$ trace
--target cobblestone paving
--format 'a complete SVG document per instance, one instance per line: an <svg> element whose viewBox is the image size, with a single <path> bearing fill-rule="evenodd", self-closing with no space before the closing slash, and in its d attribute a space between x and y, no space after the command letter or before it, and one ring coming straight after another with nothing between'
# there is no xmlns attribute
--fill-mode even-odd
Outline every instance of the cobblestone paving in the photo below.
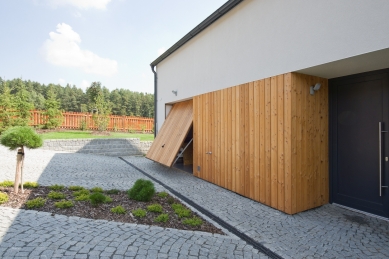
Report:
<svg viewBox="0 0 389 259"><path fill-rule="evenodd" d="M66 186L73 185L79 185L87 188L91 188L98 186L107 189L113 189L128 190L137 179L141 178L145 178L142 174L126 165L116 157L110 157L93 155L78 153L61 153L53 151L38 149L40 150L29 150L25 151L25 162L23 170L23 175L24 181L37 181L40 185L62 184ZM0 181L14 179L16 164L16 151L10 151L0 145ZM157 191L165 190L157 184L156 184Z"/></svg>
<svg viewBox="0 0 389 259"><path fill-rule="evenodd" d="M267 258L241 240L228 236L213 235L206 233L168 229L138 225L87 219L58 215L52 216L48 213L4 208L0 208L0 258L112 258L116 259L123 258L208 258Z"/></svg>
<svg viewBox="0 0 389 259"><path fill-rule="evenodd" d="M236 194L217 186L194 177L190 174L167 168L143 158L127 157L125 159L154 177L207 209L227 222L281 256L287 258L389 258L389 222L368 216L332 205L327 205L291 216Z"/></svg>
<svg viewBox="0 0 389 259"><path fill-rule="evenodd" d="M22 210L0 207L0 258L166 258L269 258L227 231L228 236L214 235L208 233L187 231L139 225L69 217L58 215L52 216L48 213ZM61 153L44 150L27 150L24 168L24 181L38 181L41 185L62 184L66 186L73 185L79 185L89 188L98 186L108 189L114 188L125 190L131 187L135 180L146 177L117 158L76 153ZM16 152L0 147L0 181L13 179L16 165ZM162 186L155 184L157 191L165 190Z"/></svg>

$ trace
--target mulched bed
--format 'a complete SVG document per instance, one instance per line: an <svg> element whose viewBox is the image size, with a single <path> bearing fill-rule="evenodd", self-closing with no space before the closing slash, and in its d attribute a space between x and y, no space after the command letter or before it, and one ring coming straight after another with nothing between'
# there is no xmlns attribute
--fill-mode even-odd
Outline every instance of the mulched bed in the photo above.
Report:
<svg viewBox="0 0 389 259"><path fill-rule="evenodd" d="M181 204L187 208L184 204L170 195L166 198L162 198L155 195L150 202L140 202L129 199L126 192L120 190L119 194L103 194L112 198L112 202L103 204L96 207L92 206L90 201L74 201L73 191L66 189L57 192L66 194L66 200L73 200L74 207L65 209L60 209L55 207L54 203L58 201L47 198L47 194L51 191L48 187L42 186L32 189L26 189L23 195L19 190L19 194L15 194L12 187L0 187L0 191L8 194L9 200L0 206L21 209L28 209L25 204L26 201L41 197L46 199L45 206L33 210L48 212L53 215L58 214L70 216L76 216L85 218L98 219L121 222L158 226L166 228L172 228L184 230L200 231L221 234L225 235L222 231L203 219L203 225L195 227L186 225L182 223L183 219L179 218L175 213L168 202L169 197L173 198L175 203ZM154 222L154 219L160 214L151 212L147 212L146 217L140 218L133 216L131 212L135 209L141 208L147 211L147 206L158 203L163 207L163 213L169 214L169 221L165 223ZM127 210L127 214L114 214L109 210L119 205L123 206ZM201 217L193 211L191 216Z"/></svg>

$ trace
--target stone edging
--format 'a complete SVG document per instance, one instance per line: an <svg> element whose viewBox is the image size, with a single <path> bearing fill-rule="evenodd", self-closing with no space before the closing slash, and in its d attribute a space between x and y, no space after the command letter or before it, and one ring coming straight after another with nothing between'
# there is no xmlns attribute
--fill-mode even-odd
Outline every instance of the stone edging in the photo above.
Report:
<svg viewBox="0 0 389 259"><path fill-rule="evenodd" d="M145 155L151 146L152 141L142 141L138 138L126 138L124 139L65 139L45 140L42 149L49 150L91 154L111 156L128 156Z"/></svg>

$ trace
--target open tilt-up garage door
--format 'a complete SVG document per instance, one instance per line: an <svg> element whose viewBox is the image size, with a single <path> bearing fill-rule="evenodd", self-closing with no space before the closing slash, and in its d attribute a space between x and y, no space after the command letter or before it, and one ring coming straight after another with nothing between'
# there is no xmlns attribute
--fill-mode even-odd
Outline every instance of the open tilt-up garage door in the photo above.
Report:
<svg viewBox="0 0 389 259"><path fill-rule="evenodd" d="M188 100L190 101L186 101L174 104L168 116L162 126L146 156L146 158L170 167L172 166L175 160L179 150L184 141L186 136L191 128L193 121L193 100Z"/></svg>

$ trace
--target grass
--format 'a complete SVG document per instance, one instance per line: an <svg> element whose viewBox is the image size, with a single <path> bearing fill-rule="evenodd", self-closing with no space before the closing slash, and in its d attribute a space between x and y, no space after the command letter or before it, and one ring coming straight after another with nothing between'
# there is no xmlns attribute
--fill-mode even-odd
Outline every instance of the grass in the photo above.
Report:
<svg viewBox="0 0 389 259"><path fill-rule="evenodd" d="M27 207L27 208L31 209L34 208L38 208L44 206L44 205L46 201L46 200L40 197L38 198L36 198L32 200L30 200L25 203Z"/></svg>
<svg viewBox="0 0 389 259"><path fill-rule="evenodd" d="M54 199L64 199L66 197L65 194L59 192L51 191L47 196L49 197L47 198Z"/></svg>
<svg viewBox="0 0 389 259"><path fill-rule="evenodd" d="M73 202L72 201L68 201L62 200L64 201L55 202L55 207L63 209L69 208L74 206Z"/></svg>
<svg viewBox="0 0 389 259"><path fill-rule="evenodd" d="M189 218L184 220L183 223L183 224L192 226L194 227L202 225L202 223L203 223L201 219L196 217L192 217L194 218Z"/></svg>
<svg viewBox="0 0 389 259"><path fill-rule="evenodd" d="M143 217L145 217L147 212L145 210L141 209L135 209L137 210L133 210L132 213L134 216L142 218Z"/></svg>
<svg viewBox="0 0 389 259"><path fill-rule="evenodd" d="M160 214L156 219L155 217L155 222L161 222L166 223L169 219L169 215L167 214Z"/></svg>
<svg viewBox="0 0 389 259"><path fill-rule="evenodd" d="M51 132L38 134L44 139L42 140L55 139L79 139L90 138L94 139L109 138L138 138L142 141L153 141L154 139L154 134L128 133L110 132L110 136L101 136L93 135L92 136L91 131L62 131L58 132Z"/></svg>
<svg viewBox="0 0 389 259"><path fill-rule="evenodd" d="M51 188L49 189L56 191L64 190L65 186L64 188L64 185L60 185L56 184L48 187Z"/></svg>
<svg viewBox="0 0 389 259"><path fill-rule="evenodd" d="M163 209L161 205L159 204L154 204L147 206L147 210L151 212L160 213L164 212L163 211Z"/></svg>
<svg viewBox="0 0 389 259"><path fill-rule="evenodd" d="M8 201L9 198L7 194L5 193L0 192L0 204L2 204Z"/></svg>
<svg viewBox="0 0 389 259"><path fill-rule="evenodd" d="M123 207L119 205L120 206L117 206L113 208L110 210L112 213L119 214L125 214L126 212L126 211Z"/></svg>

